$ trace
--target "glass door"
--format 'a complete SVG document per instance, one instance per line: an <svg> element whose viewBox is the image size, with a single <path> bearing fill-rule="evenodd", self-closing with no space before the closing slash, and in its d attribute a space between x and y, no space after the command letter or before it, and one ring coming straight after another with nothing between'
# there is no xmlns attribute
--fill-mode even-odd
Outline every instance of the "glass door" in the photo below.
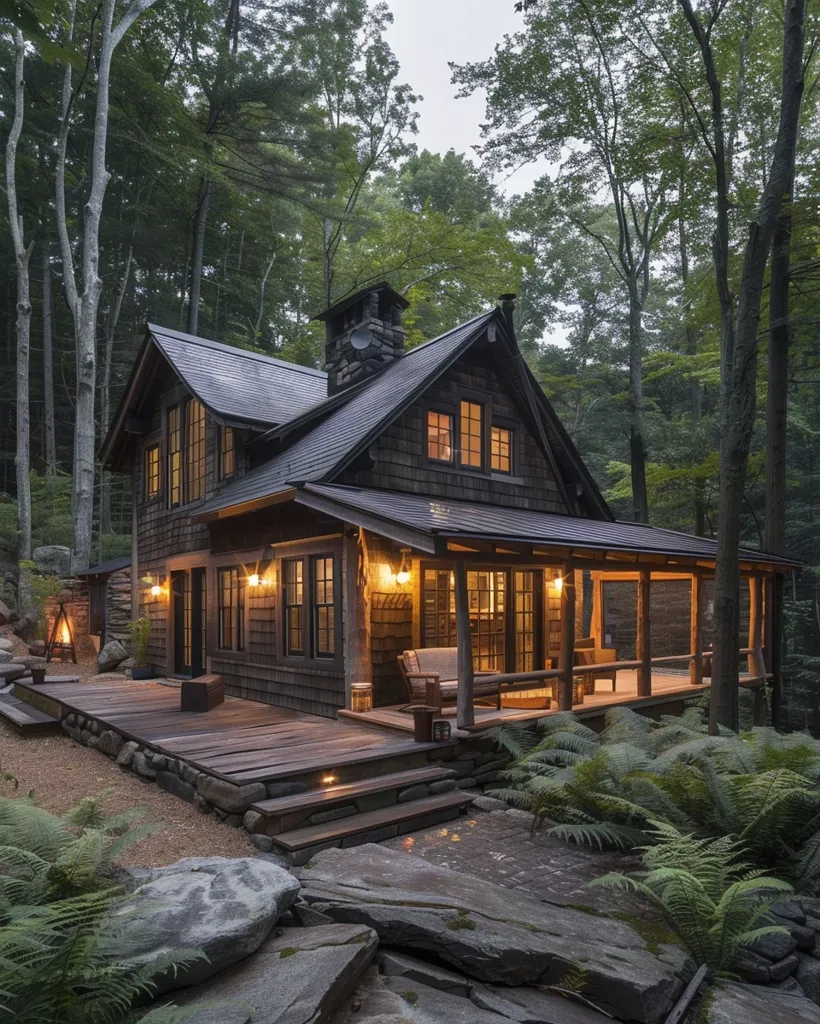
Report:
<svg viewBox="0 0 820 1024"><path fill-rule="evenodd" d="M202 567L189 570L180 570L171 572L173 630L174 644L174 670L177 675L191 677L199 676L205 671L206 639L206 570Z"/></svg>

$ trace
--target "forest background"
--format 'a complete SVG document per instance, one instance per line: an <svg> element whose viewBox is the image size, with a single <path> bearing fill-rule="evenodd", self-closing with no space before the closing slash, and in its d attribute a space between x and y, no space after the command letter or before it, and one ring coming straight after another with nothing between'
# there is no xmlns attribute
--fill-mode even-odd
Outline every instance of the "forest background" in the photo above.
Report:
<svg viewBox="0 0 820 1024"><path fill-rule="evenodd" d="M348 291L386 278L411 301L405 321L410 346L440 333L493 304L501 292L518 292L518 338L530 364L619 517L712 536L717 532L721 383L721 298L714 273L715 177L706 128L713 99L685 1L580 0L569 7L547 0L520 2L520 31L500 40L486 61L453 68L453 90L487 92L484 144L473 154L419 150L413 139L422 104L388 46L389 6L372 0L56 0L0 0L0 134L6 157L5 202L0 204L0 257L8 270L0 297L0 569L11 580L19 560L43 542L70 545L79 564L130 552L130 491L93 461L149 321L309 365L320 365L323 334L313 315ZM783 549L805 566L784 593L790 724L820 729L820 365L817 300L820 269L818 70L813 61L818 24L808 4L802 107L788 223L785 315L772 314L767 269L757 349L756 408L739 523L744 544L767 547L766 426L770 346L787 346ZM706 0L694 10L706 27L722 92L726 141L728 283L738 289L749 230L769 181L781 107L785 5L774 0ZM525 195L504 196L495 184L501 172L537 160L549 169ZM21 532L19 499L30 504L31 538Z"/></svg>

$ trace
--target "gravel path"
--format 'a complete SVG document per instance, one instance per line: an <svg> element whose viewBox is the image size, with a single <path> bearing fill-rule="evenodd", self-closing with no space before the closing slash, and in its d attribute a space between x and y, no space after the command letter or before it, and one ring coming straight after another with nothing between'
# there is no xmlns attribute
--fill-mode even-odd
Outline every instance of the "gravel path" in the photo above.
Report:
<svg viewBox="0 0 820 1024"><path fill-rule="evenodd" d="M48 810L59 814L68 810L86 796L100 796L105 810L111 814L135 807L144 808L143 822L159 823L156 831L130 848L120 861L124 865L161 866L189 856L254 856L256 852L244 829L234 829L220 822L212 815L204 815L195 807L120 769L103 754L75 743L65 736L23 738L0 722L0 772L10 772L18 781L18 795L33 790L38 804ZM1 783L0 793L7 796L15 795L11 784Z"/></svg>

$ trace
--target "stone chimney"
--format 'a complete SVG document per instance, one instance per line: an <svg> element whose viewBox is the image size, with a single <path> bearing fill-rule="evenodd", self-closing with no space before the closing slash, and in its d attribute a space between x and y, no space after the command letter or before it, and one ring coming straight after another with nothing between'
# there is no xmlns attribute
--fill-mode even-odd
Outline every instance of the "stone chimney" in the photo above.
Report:
<svg viewBox="0 0 820 1024"><path fill-rule="evenodd" d="M410 303L386 283L382 282L344 298L317 316L316 320L324 320L326 327L325 358L324 370L328 373L328 394L332 395L368 377L375 375L404 354L404 332L401 326L402 313Z"/></svg>

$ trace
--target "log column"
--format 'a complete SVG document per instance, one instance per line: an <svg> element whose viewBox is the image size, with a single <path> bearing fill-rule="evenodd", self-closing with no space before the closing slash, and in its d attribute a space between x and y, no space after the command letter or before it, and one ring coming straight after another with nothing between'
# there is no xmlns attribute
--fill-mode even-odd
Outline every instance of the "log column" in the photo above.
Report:
<svg viewBox="0 0 820 1024"><path fill-rule="evenodd" d="M690 684L698 686L703 684L702 631L702 615L703 581L700 576L693 575L691 582L690 644L692 655L690 662Z"/></svg>
<svg viewBox="0 0 820 1024"><path fill-rule="evenodd" d="M641 663L638 673L638 697L651 696L651 651L650 628L650 607L651 573L650 569L641 569L639 574L638 587L637 614L637 658Z"/></svg>
<svg viewBox="0 0 820 1024"><path fill-rule="evenodd" d="M345 707L351 708L351 686L353 682L373 682L368 584L368 564L365 532L360 528L347 526L345 530L343 550L344 584L345 688Z"/></svg>
<svg viewBox="0 0 820 1024"><path fill-rule="evenodd" d="M459 728L467 728L475 725L474 704L474 673L468 595L466 565L464 558L458 557L454 568L456 615L458 683L457 696L457 724Z"/></svg>
<svg viewBox="0 0 820 1024"><path fill-rule="evenodd" d="M749 614L749 630L748 647L752 650L748 657L748 668L751 675L756 677L765 675L765 667L763 657L762 642L763 581L761 576L752 576L749 580L750 609Z"/></svg>
<svg viewBox="0 0 820 1024"><path fill-rule="evenodd" d="M558 689L558 705L560 711L571 711L573 704L573 673L575 641L575 611L576 601L574 573L571 565L565 563L562 568L561 611L561 634L560 667L561 672Z"/></svg>

